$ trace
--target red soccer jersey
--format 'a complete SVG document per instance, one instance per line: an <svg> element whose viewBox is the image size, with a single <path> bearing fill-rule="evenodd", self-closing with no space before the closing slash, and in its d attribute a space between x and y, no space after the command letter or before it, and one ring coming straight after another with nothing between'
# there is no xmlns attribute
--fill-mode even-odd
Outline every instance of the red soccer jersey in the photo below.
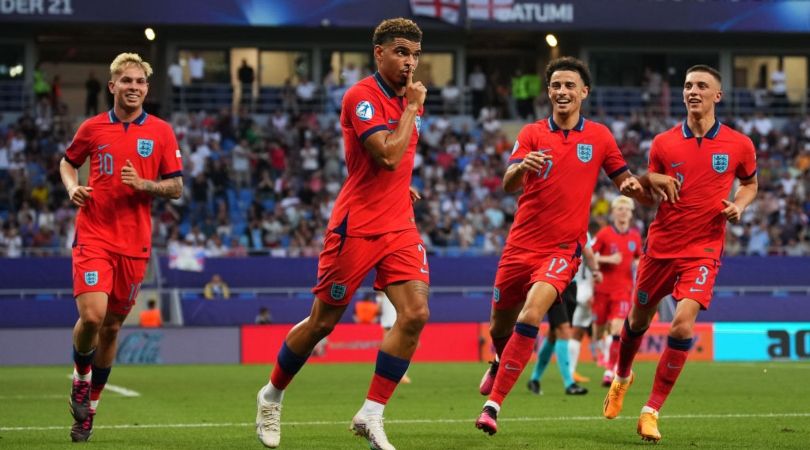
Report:
<svg viewBox="0 0 810 450"><path fill-rule="evenodd" d="M655 137L650 151L649 171L671 175L682 182L678 201L674 205L665 201L659 205L655 218L650 226L646 246L646 253L655 258L720 258L723 249L726 220L721 213L725 207L721 200L728 198L734 178L749 179L756 175L756 158L754 146L749 137L716 122L703 139L696 139L685 122Z"/></svg>
<svg viewBox="0 0 810 450"><path fill-rule="evenodd" d="M615 292L620 290L631 291L633 284L633 261L641 255L641 235L637 229L631 228L624 232L620 232L613 226L606 226L597 233L592 248L594 252L606 256L619 253L623 256L620 264L601 264L600 269L603 275L603 281L595 285L595 291L600 292Z"/></svg>
<svg viewBox="0 0 810 450"><path fill-rule="evenodd" d="M342 104L341 119L348 176L337 198L328 226L330 230L349 236L372 236L416 227L409 190L421 120L422 108L418 113L407 149L400 163L394 171L389 171L377 164L362 143L375 132L395 130L408 101L387 85L378 72L358 82L346 92Z"/></svg>
<svg viewBox="0 0 810 450"><path fill-rule="evenodd" d="M171 126L159 118L143 113L131 123L121 123L111 110L90 118L83 122L66 152L65 159L77 169L90 156L89 186L93 188L90 198L77 214L74 245L94 245L130 257L149 257L151 249L151 195L137 191L121 182L121 170L126 164L127 160L131 161L140 177L149 180L182 176L181 154Z"/></svg>
<svg viewBox="0 0 810 450"><path fill-rule="evenodd" d="M540 172L527 172L524 176L523 193L519 198L514 222L506 244L542 253L570 249L572 254L577 254L585 243L592 194L598 178L600 167L613 179L628 169L611 133L604 125L581 118L575 128L569 131L561 130L550 117L522 127L509 162L509 164L520 163L529 152L541 151L553 156Z"/></svg>

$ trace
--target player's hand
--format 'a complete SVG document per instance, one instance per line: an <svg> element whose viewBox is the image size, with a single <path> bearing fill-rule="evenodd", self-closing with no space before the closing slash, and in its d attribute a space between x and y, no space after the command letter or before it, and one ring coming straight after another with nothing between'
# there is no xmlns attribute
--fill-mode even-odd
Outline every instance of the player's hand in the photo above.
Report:
<svg viewBox="0 0 810 450"><path fill-rule="evenodd" d="M643 188L638 179L634 176L630 176L623 181L620 186L620 190L623 195L630 197L634 197L637 193L642 192Z"/></svg>
<svg viewBox="0 0 810 450"><path fill-rule="evenodd" d="M94 188L87 186L82 186L78 185L69 189L68 193L70 201L75 205L79 207L85 206L86 201L91 198L91 194Z"/></svg>
<svg viewBox="0 0 810 450"><path fill-rule="evenodd" d="M617 252L607 256L603 256L601 259L601 263L605 263L617 265L621 263L623 259L621 252Z"/></svg>
<svg viewBox="0 0 810 450"><path fill-rule="evenodd" d="M739 223L743 211L739 206L734 203L727 200L728 199L723 199L722 202L725 207L722 212L726 219L733 224Z"/></svg>
<svg viewBox="0 0 810 450"><path fill-rule="evenodd" d="M127 159L126 164L122 169L121 174L121 179L123 184L131 187L136 190L140 191L143 190L144 180L140 178L137 171L131 161Z"/></svg>
<svg viewBox="0 0 810 450"><path fill-rule="evenodd" d="M681 182L675 178L667 175L651 172L650 172L648 176L651 192L663 201L668 201L673 204L679 200L679 191L681 187Z"/></svg>
<svg viewBox="0 0 810 450"><path fill-rule="evenodd" d="M413 81L413 69L408 71L405 96L409 104L414 104L417 108L421 108L424 104L426 96L427 90L423 83L418 81L416 82Z"/></svg>
<svg viewBox="0 0 810 450"><path fill-rule="evenodd" d="M546 153L548 150L545 151L539 150L528 153L520 164L519 169L522 171L542 171L547 161L552 160L552 155Z"/></svg>
<svg viewBox="0 0 810 450"><path fill-rule="evenodd" d="M592 272L593 276L593 279L594 283L602 283L604 278L602 272L599 270L597 270Z"/></svg>
<svg viewBox="0 0 810 450"><path fill-rule="evenodd" d="M415 187L411 186L409 188L410 196L412 203L417 201L421 199L421 194Z"/></svg>

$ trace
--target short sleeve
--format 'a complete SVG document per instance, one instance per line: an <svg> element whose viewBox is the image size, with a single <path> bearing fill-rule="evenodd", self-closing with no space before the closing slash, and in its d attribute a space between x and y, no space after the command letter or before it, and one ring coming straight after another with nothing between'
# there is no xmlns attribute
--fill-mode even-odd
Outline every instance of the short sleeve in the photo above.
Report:
<svg viewBox="0 0 810 450"><path fill-rule="evenodd" d="M735 176L740 179L745 180L749 179L756 175L757 170L756 161L756 153L752 142L747 136L741 144L741 153L737 167L735 172Z"/></svg>
<svg viewBox="0 0 810 450"><path fill-rule="evenodd" d="M376 132L389 130L386 120L383 113L383 106L380 101L378 94L361 85L356 85L348 91L343 101L344 117L348 117L350 121L355 134L362 143L370 136Z"/></svg>
<svg viewBox="0 0 810 450"><path fill-rule="evenodd" d="M82 166L90 153L92 146L90 133L88 129L87 122L83 122L77 131L72 141L65 152L65 160L77 169Z"/></svg>
<svg viewBox="0 0 810 450"><path fill-rule="evenodd" d="M636 258L640 257L642 254L642 239L640 233L636 232L635 234L634 232L634 243L635 241L634 249L633 253Z"/></svg>
<svg viewBox="0 0 810 450"><path fill-rule="evenodd" d="M603 253L605 246L605 232L606 228L602 228L604 229L599 230L592 240L591 245L592 251L595 253Z"/></svg>
<svg viewBox="0 0 810 450"><path fill-rule="evenodd" d="M628 170L627 164L623 157L613 136L606 130L605 133L606 135L604 140L605 150L605 157L601 166L610 179L612 179Z"/></svg>
<svg viewBox="0 0 810 450"><path fill-rule="evenodd" d="M172 178L182 175L182 154L173 131L169 126L167 126L164 134L162 154L160 164L159 172L162 179Z"/></svg>
<svg viewBox="0 0 810 450"><path fill-rule="evenodd" d="M522 128L517 137L508 162L509 165L520 162L532 151L533 143L532 135L530 125L527 125Z"/></svg>
<svg viewBox="0 0 810 450"><path fill-rule="evenodd" d="M665 167L661 160L660 149L660 143L658 138L653 140L649 154L648 171L658 173L665 173Z"/></svg>

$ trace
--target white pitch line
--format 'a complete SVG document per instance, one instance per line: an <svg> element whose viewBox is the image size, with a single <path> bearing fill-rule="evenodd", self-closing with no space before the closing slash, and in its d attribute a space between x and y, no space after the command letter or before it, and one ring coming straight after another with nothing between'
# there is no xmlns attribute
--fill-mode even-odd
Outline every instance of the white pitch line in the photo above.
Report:
<svg viewBox="0 0 810 450"><path fill-rule="evenodd" d="M696 414L668 415L664 416L664 420L723 419L776 418L801 417L810 417L810 412L800 412L796 413L771 413L749 414ZM96 426L95 429L154 429L245 427L253 427L254 423L247 422L245 423L202 423L158 424L143 424L137 425L129 424ZM499 418L500 422L542 422L565 421L606 421L602 416L561 416L559 417L531 417ZM473 422L474 418L464 418L462 419L401 419L385 420L389 424L409 424L442 423L448 424ZM345 425L349 421L293 421L281 423L286 426L324 426ZM33 431L66 430L68 426L33 426L29 427L0 427L0 431ZM637 420L636 416L619 417L614 420Z"/></svg>
<svg viewBox="0 0 810 450"><path fill-rule="evenodd" d="M65 394L43 394L41 395L14 395L0 396L0 400L12 400L35 399L65 399L69 397Z"/></svg>
<svg viewBox="0 0 810 450"><path fill-rule="evenodd" d="M125 397L138 397L142 395L138 392L121 386L110 384L109 383L105 385L105 390L111 391L119 394ZM68 378L73 379L73 375L69 373Z"/></svg>

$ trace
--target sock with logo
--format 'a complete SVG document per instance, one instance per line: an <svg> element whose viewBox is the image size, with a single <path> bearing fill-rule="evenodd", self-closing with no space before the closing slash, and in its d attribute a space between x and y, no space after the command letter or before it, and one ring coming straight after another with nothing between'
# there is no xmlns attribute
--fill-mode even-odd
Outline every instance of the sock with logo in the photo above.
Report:
<svg viewBox="0 0 810 450"><path fill-rule="evenodd" d="M531 376L531 380L536 381L540 380L551 359L554 348L554 343L547 339L546 338L537 353L537 360Z"/></svg>
<svg viewBox="0 0 810 450"><path fill-rule="evenodd" d="M689 350L692 345L693 339L677 339L670 336L668 338L667 345L659 361L656 371L652 391L646 405L657 411L659 411L672 389L686 362Z"/></svg>
<svg viewBox="0 0 810 450"><path fill-rule="evenodd" d="M647 329L636 331L630 330L629 322L626 318L620 337L620 342L618 360L615 373L618 378L626 378L630 376L631 369L634 358L637 353L642 341L643 336Z"/></svg>
<svg viewBox="0 0 810 450"><path fill-rule="evenodd" d="M515 327L515 331L504 349L500 364L500 368L496 377L493 389L489 397L490 400L500 405L511 390L525 367L531 356L538 332L538 327L529 324L518 322Z"/></svg>

